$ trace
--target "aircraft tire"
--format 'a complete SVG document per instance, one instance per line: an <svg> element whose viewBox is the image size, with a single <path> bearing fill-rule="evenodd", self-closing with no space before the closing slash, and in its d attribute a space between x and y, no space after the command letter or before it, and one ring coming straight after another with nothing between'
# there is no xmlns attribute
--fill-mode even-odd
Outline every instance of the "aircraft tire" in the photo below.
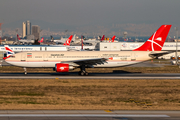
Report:
<svg viewBox="0 0 180 120"><path fill-rule="evenodd" d="M86 74L83 72L81 72L80 75L83 76Z"/></svg>
<svg viewBox="0 0 180 120"><path fill-rule="evenodd" d="M87 76L90 74L87 72L84 74Z"/></svg>

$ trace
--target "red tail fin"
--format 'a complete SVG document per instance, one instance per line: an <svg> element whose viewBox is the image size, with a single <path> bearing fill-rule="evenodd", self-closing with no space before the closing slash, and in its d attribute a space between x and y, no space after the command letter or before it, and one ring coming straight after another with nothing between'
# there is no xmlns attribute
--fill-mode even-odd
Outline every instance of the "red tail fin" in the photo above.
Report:
<svg viewBox="0 0 180 120"><path fill-rule="evenodd" d="M163 46L167 36L171 27L171 25L162 25L147 41L141 46L138 48L132 51L161 51L161 50Z"/></svg>
<svg viewBox="0 0 180 120"><path fill-rule="evenodd" d="M71 42L73 35L71 35L66 41L63 45L65 45L69 46Z"/></svg>
<svg viewBox="0 0 180 120"><path fill-rule="evenodd" d="M42 43L44 39L44 38L43 36L42 39L39 41L37 42Z"/></svg>
<svg viewBox="0 0 180 120"><path fill-rule="evenodd" d="M114 42L114 40L116 36L114 35L111 40L108 41L110 42Z"/></svg>
<svg viewBox="0 0 180 120"><path fill-rule="evenodd" d="M100 41L102 42L105 38L105 35L103 35Z"/></svg>
<svg viewBox="0 0 180 120"><path fill-rule="evenodd" d="M20 40L21 40L18 34L17 35L17 39Z"/></svg>
<svg viewBox="0 0 180 120"><path fill-rule="evenodd" d="M6 57L3 57L4 61L5 60L10 57L10 56L14 54L13 49L12 51L8 45L4 45L6 52Z"/></svg>

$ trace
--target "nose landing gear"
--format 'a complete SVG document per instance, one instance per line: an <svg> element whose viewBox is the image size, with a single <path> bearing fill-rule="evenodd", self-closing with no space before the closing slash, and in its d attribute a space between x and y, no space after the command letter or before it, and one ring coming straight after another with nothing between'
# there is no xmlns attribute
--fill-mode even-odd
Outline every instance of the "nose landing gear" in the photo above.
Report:
<svg viewBox="0 0 180 120"><path fill-rule="evenodd" d="M27 69L25 67L24 69L24 73L26 76L27 72Z"/></svg>

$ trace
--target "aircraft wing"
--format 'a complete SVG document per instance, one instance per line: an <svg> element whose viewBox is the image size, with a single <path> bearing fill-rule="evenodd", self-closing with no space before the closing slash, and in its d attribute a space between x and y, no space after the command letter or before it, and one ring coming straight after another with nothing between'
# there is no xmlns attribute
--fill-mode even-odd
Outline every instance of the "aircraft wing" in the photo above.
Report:
<svg viewBox="0 0 180 120"><path fill-rule="evenodd" d="M162 52L153 52L149 54L150 57L155 58L168 54L175 52L173 51L166 51Z"/></svg>
<svg viewBox="0 0 180 120"><path fill-rule="evenodd" d="M93 65L102 64L107 63L105 62L109 59L103 58L96 58L94 59L86 59L82 60L84 59L80 60L67 61L63 61L60 63L68 63L66 62L70 63L68 62L73 63L80 65Z"/></svg>

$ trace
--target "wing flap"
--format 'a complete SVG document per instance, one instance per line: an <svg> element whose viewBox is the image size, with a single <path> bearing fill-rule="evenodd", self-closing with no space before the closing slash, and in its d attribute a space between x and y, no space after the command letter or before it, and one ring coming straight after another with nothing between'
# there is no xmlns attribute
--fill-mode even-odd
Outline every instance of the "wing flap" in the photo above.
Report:
<svg viewBox="0 0 180 120"><path fill-rule="evenodd" d="M102 64L107 63L105 62L109 59L103 58L97 58L93 59L84 59L80 60L66 61L62 61L62 63L74 63L80 65L93 65Z"/></svg>

